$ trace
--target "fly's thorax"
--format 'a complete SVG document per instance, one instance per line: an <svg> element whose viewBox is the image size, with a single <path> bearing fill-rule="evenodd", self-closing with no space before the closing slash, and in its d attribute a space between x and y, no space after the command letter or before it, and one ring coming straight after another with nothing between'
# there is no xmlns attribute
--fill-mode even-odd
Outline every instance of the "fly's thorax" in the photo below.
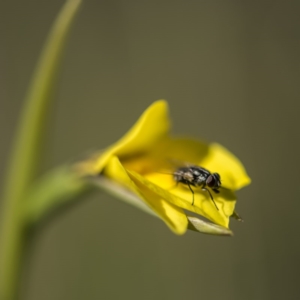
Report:
<svg viewBox="0 0 300 300"><path fill-rule="evenodd" d="M199 186L206 182L207 178L206 174L198 174L200 175L195 175L194 178L194 182L195 186Z"/></svg>
<svg viewBox="0 0 300 300"><path fill-rule="evenodd" d="M191 167L190 170L193 176L193 183L196 187L197 186L203 185L204 181L205 183L207 179L210 174L211 173L206 172L206 170L202 170L201 168L197 167Z"/></svg>

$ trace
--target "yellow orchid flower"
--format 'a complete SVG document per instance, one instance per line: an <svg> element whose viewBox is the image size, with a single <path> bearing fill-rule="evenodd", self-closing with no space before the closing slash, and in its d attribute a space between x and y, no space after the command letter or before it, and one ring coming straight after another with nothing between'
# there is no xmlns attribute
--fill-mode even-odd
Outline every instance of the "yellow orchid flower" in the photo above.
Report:
<svg viewBox="0 0 300 300"><path fill-rule="evenodd" d="M124 187L136 195L146 203L156 215L160 217L176 234L182 234L186 232L189 223L186 210L207 218L215 224L228 228L230 216L234 214L236 200L235 191L250 183L250 179L240 161L232 154L218 143L208 144L188 138L174 137L170 135L170 121L168 115L168 105L166 101L160 100L153 103L142 115L136 123L123 138L98 155L80 165L81 171L86 175L102 175ZM213 202L209 193L198 187L193 187L194 196L187 185L176 183L173 175L177 167L182 167L186 164L200 166L208 170L212 173L216 172L220 174L222 185L219 193L211 192L213 196Z"/></svg>

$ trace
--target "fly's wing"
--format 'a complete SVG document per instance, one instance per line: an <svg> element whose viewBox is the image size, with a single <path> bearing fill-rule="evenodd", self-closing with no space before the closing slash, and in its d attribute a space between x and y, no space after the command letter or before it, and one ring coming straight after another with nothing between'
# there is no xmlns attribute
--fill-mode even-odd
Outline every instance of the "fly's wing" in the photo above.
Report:
<svg viewBox="0 0 300 300"><path fill-rule="evenodd" d="M172 168L177 168L177 169L185 167L187 168L192 167L199 167L196 164L184 161L178 160L179 159L170 158L168 159L167 160L170 166L174 167Z"/></svg>
<svg viewBox="0 0 300 300"><path fill-rule="evenodd" d="M158 172L160 173L167 174L175 176L182 176L184 172L189 172L195 175L200 174L206 178L207 178L211 175L210 171L202 167L192 163L181 161L177 159L169 158L171 159L167 159L167 170L165 169Z"/></svg>
<svg viewBox="0 0 300 300"><path fill-rule="evenodd" d="M208 176L212 173L208 170L200 166L189 162L183 161L181 161L177 159L169 159L167 160L169 164L171 169L173 169L173 172L174 174L177 170L192 169L192 171L197 170L201 173L205 173Z"/></svg>
<svg viewBox="0 0 300 300"><path fill-rule="evenodd" d="M177 160L171 159L166 159L162 165L162 168L159 170L157 170L158 173L163 174L175 175L179 175L180 171L179 170L183 168L187 168L190 166Z"/></svg>

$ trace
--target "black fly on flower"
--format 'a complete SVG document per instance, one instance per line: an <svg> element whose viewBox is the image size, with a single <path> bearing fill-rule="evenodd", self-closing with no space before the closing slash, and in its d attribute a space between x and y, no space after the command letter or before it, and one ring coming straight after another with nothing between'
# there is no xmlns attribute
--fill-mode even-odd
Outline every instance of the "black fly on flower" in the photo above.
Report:
<svg viewBox="0 0 300 300"><path fill-rule="evenodd" d="M221 186L221 179L219 173L212 173L206 169L202 167L194 165L190 165L192 166L179 167L173 174L174 181L176 181L176 186L178 183L182 183L188 186L193 196L192 205L194 205L194 192L191 186L200 187L204 191L208 192L209 195L215 206L217 210L219 210L209 189L212 189L216 193L220 193L219 189Z"/></svg>

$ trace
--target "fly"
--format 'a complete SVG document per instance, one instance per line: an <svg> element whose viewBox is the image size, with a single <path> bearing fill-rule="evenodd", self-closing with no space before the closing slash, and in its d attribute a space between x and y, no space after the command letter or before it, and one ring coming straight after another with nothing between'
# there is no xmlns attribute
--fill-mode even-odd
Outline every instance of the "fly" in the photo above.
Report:
<svg viewBox="0 0 300 300"><path fill-rule="evenodd" d="M177 184L182 183L188 186L193 195L192 205L194 205L194 192L191 186L197 187L201 187L203 191L207 191L209 195L215 206L217 210L219 210L214 200L209 188L216 193L220 193L219 189L221 186L221 179L219 173L212 173L206 169L202 167L198 166L188 166L186 167L180 167L173 173L173 177Z"/></svg>

